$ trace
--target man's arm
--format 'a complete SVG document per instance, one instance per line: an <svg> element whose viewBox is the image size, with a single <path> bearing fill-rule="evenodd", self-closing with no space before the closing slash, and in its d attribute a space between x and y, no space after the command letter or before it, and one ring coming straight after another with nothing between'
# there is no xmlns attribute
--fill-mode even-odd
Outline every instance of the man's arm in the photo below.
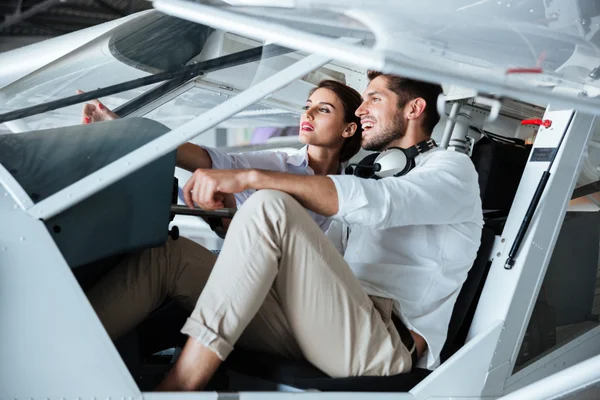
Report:
<svg viewBox="0 0 600 400"><path fill-rule="evenodd" d="M304 207L318 214L328 217L338 212L338 196L336 188L332 180L326 176L308 176L259 170L251 170L248 179L250 189L271 189L281 191L291 195Z"/></svg>
<svg viewBox="0 0 600 400"><path fill-rule="evenodd" d="M200 169L195 171L193 175L183 188L184 199L187 205L193 209L193 202L203 209L216 209L224 207L224 194L241 192L250 189L270 189L282 191L288 193L297 199L304 207L321 215L328 216L336 214L338 209L338 198L336 189L332 180L325 176L309 176L270 171L256 170L204 170Z"/></svg>

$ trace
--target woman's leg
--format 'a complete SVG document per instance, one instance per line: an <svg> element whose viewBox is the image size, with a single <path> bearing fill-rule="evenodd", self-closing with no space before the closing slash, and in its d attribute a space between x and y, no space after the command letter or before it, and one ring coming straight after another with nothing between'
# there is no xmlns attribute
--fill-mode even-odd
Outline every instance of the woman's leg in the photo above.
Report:
<svg viewBox="0 0 600 400"><path fill-rule="evenodd" d="M191 316L182 331L190 336L183 353L182 363L175 367L162 385L163 389L200 389L208 381L222 360L226 358L239 338L248 343L248 336L261 346L269 345L292 351L297 347L307 360L331 376L374 375L396 374L410 370L411 358L387 316L383 318L342 257L300 205L289 195L277 191L262 190L253 195L239 210L230 227L220 256ZM283 315L285 320L281 323L271 324L271 316ZM288 340L293 343L277 343ZM185 386L177 386L184 381Z"/></svg>
<svg viewBox="0 0 600 400"><path fill-rule="evenodd" d="M173 298L188 310L192 310L209 276L216 259L216 255L195 242L182 237L177 240L168 239L165 246L144 250L126 257L102 278L87 292L87 296L109 335L114 340L127 333L139 324L168 298Z"/></svg>

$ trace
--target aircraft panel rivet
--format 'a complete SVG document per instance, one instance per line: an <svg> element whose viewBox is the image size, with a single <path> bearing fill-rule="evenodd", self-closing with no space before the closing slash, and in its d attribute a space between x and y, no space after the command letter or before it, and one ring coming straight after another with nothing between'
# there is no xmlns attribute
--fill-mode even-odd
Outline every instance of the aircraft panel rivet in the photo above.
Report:
<svg viewBox="0 0 600 400"><path fill-rule="evenodd" d="M501 239L501 243L505 243L506 240L503 238Z"/></svg>
<svg viewBox="0 0 600 400"><path fill-rule="evenodd" d="M497 257L500 257L501 255L501 254L499 251L497 254Z"/></svg>

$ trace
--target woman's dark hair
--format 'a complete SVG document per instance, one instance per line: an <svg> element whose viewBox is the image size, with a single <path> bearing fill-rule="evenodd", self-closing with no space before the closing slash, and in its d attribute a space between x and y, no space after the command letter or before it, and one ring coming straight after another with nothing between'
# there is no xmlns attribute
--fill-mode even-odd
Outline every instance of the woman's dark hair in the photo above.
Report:
<svg viewBox="0 0 600 400"><path fill-rule="evenodd" d="M351 159L360 150L362 138L362 130L360 118L355 115L355 112L362 103L361 95L354 89L344 84L334 80L323 80L314 88L309 92L309 97L318 89L327 89L335 93L344 107L344 121L347 123L355 122L357 125L357 129L353 136L345 139L340 151L340 162L345 162Z"/></svg>

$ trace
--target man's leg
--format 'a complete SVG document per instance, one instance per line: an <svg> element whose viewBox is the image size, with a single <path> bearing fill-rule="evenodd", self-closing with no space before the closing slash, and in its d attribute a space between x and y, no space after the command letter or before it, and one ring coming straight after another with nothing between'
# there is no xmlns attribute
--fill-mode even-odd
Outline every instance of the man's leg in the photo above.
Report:
<svg viewBox="0 0 600 400"><path fill-rule="evenodd" d="M387 375L410 371L411 357L388 318L384 319L365 292L345 261L302 207L289 195L279 192L263 190L253 195L239 210L230 227L220 256L191 316L182 331L190 336L182 355L182 361L169 375L161 388L175 390L178 383L185 382L187 388L200 388L210 379L210 375L228 355L237 341L251 335L255 341L274 342L284 337L295 338L294 343L311 363L332 376L375 375ZM287 323L279 325L289 332L275 332L265 323L257 323L256 315L268 323L270 310L282 310Z"/></svg>
<svg viewBox="0 0 600 400"><path fill-rule="evenodd" d="M200 245L188 239L182 237L177 240L168 239L164 246L145 250L126 257L90 289L87 293L88 298L110 336L114 340L131 331L168 298L173 298L188 310L192 310L209 276L217 256Z"/></svg>

